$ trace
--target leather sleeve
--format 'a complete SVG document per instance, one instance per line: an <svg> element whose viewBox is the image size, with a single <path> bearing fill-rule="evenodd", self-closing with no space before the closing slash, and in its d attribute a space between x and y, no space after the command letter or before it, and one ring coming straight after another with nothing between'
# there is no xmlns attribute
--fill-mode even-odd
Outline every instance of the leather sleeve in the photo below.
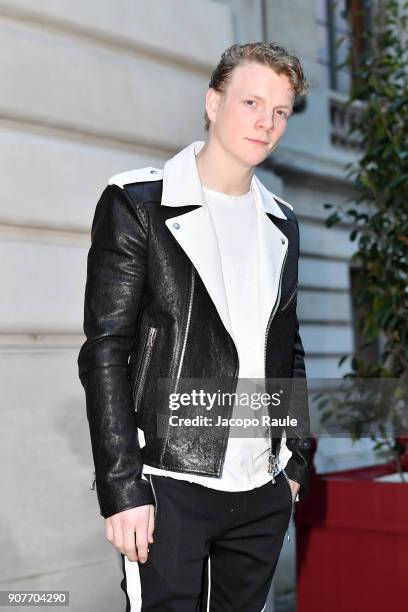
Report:
<svg viewBox="0 0 408 612"><path fill-rule="evenodd" d="M91 243L87 260L87 276L85 290L83 327L86 339L80 350L78 358L79 377L85 390L87 412L95 470L95 481L101 516L106 518L123 510L155 502L149 482L141 478L142 472L142 462L130 382L127 375L128 360L136 333L143 296L146 270L147 229L140 210L130 199L126 192L117 186L111 184L103 192L96 206L91 233Z"/></svg>
<svg viewBox="0 0 408 612"><path fill-rule="evenodd" d="M305 354L301 338L299 332L299 323L297 315L293 351L293 357L292 376L293 380L292 397L290 407L290 415L296 418L298 423L297 427L289 429L289 435L286 444L292 454L285 468L285 472L289 478L299 483L298 500L301 501L307 496L309 491L310 469L310 452L311 444L310 421L306 374L304 359Z"/></svg>

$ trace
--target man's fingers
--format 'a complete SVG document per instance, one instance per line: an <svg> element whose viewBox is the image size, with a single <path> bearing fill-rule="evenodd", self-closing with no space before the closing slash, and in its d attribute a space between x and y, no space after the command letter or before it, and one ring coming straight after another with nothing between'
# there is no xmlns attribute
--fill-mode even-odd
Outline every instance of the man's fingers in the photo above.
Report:
<svg viewBox="0 0 408 612"><path fill-rule="evenodd" d="M107 540L112 543L113 541L113 529L111 521L109 516L109 518L105 519L105 535Z"/></svg>
<svg viewBox="0 0 408 612"><path fill-rule="evenodd" d="M112 529L113 533L113 538L112 543L116 549L117 548L123 555L123 534L122 525L120 521L121 520L111 520Z"/></svg>
<svg viewBox="0 0 408 612"><path fill-rule="evenodd" d="M292 501L294 502L296 498L298 492L300 488L300 484L297 482L290 479L289 478L289 483L291 488L292 494Z"/></svg>
<svg viewBox="0 0 408 612"><path fill-rule="evenodd" d="M138 528L136 532L136 545L138 560L142 563L147 562L148 551L147 522L143 526Z"/></svg>
<svg viewBox="0 0 408 612"><path fill-rule="evenodd" d="M150 508L149 515L148 534L148 543L153 543L154 541L153 537L154 527L154 508L152 505Z"/></svg>
<svg viewBox="0 0 408 612"><path fill-rule="evenodd" d="M134 527L130 524L122 524L123 538L123 549L122 554L126 555L129 561L138 561L138 555L136 549L136 544L135 531Z"/></svg>
<svg viewBox="0 0 408 612"><path fill-rule="evenodd" d="M148 553L148 543L153 542L152 534L154 527L154 507L151 503L146 505L125 510L105 519L106 537L119 552L128 557L129 561L137 561L146 562Z"/></svg>

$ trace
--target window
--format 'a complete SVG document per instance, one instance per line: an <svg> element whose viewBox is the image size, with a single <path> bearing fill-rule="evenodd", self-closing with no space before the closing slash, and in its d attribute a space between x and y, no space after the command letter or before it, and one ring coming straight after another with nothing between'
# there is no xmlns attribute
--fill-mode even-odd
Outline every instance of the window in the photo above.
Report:
<svg viewBox="0 0 408 612"><path fill-rule="evenodd" d="M349 93L352 80L358 78L358 58L364 50L366 45L363 34L369 26L369 0L315 0L315 16L318 42L317 55L318 62L324 66L327 79L327 86L331 89L345 94ZM345 61L351 45L353 50L353 65L351 71L349 66L338 67Z"/></svg>
<svg viewBox="0 0 408 612"><path fill-rule="evenodd" d="M360 78L359 69L360 57L369 50L369 39L365 38L365 32L369 31L372 25L371 12L373 7L369 0L347 0L346 5L347 14L350 30L350 35L352 50L352 66L351 77L353 81L357 83Z"/></svg>

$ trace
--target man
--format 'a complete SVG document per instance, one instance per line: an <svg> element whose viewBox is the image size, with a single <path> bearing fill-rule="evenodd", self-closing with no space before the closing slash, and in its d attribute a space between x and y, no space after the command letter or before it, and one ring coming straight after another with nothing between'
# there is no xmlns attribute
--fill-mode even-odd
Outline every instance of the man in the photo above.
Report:
<svg viewBox="0 0 408 612"><path fill-rule="evenodd" d="M286 429L266 427L267 436L234 436L228 420L238 408L215 405L211 417L197 425L194 418L205 413L192 404L170 408L169 398L178 399L185 380L201 379L203 391L211 389L211 381L225 380L229 391L236 391L241 381L252 377L265 380L305 379L304 355L296 313L299 230L292 207L266 189L253 171L269 155L283 135L297 95L305 92L305 80L299 60L275 43L255 43L227 48L213 73L205 101L207 141L195 141L165 163L163 171L149 167L112 176L97 205L93 222L85 298L84 330L87 338L78 356L79 374L85 390L95 469L96 488L108 539L122 554L127 610L191 612L198 610L216 612L258 612L263 609L295 501L308 493L308 402L300 404L296 414L306 435L296 431L286 438ZM168 382L166 399L158 390L160 380ZM267 410L270 417L275 414L273 406ZM225 424L215 426L215 417Z"/></svg>

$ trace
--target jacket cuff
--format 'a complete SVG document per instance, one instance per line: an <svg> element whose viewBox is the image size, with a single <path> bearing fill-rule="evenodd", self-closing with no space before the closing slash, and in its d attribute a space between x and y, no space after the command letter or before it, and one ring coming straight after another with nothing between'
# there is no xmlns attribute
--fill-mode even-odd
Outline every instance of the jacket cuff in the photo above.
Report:
<svg viewBox="0 0 408 612"><path fill-rule="evenodd" d="M300 487L295 501L302 501L308 495L309 491L309 482L310 480L309 467L305 464L304 459L299 458L295 451L288 461L285 467L285 471L289 479L290 479L299 483Z"/></svg>
<svg viewBox="0 0 408 612"><path fill-rule="evenodd" d="M111 481L107 484L98 483L97 479L95 483L100 510L100 513L105 519L115 514L131 508L150 504L155 505L154 495L149 481L140 478L127 481L121 480L115 481Z"/></svg>

